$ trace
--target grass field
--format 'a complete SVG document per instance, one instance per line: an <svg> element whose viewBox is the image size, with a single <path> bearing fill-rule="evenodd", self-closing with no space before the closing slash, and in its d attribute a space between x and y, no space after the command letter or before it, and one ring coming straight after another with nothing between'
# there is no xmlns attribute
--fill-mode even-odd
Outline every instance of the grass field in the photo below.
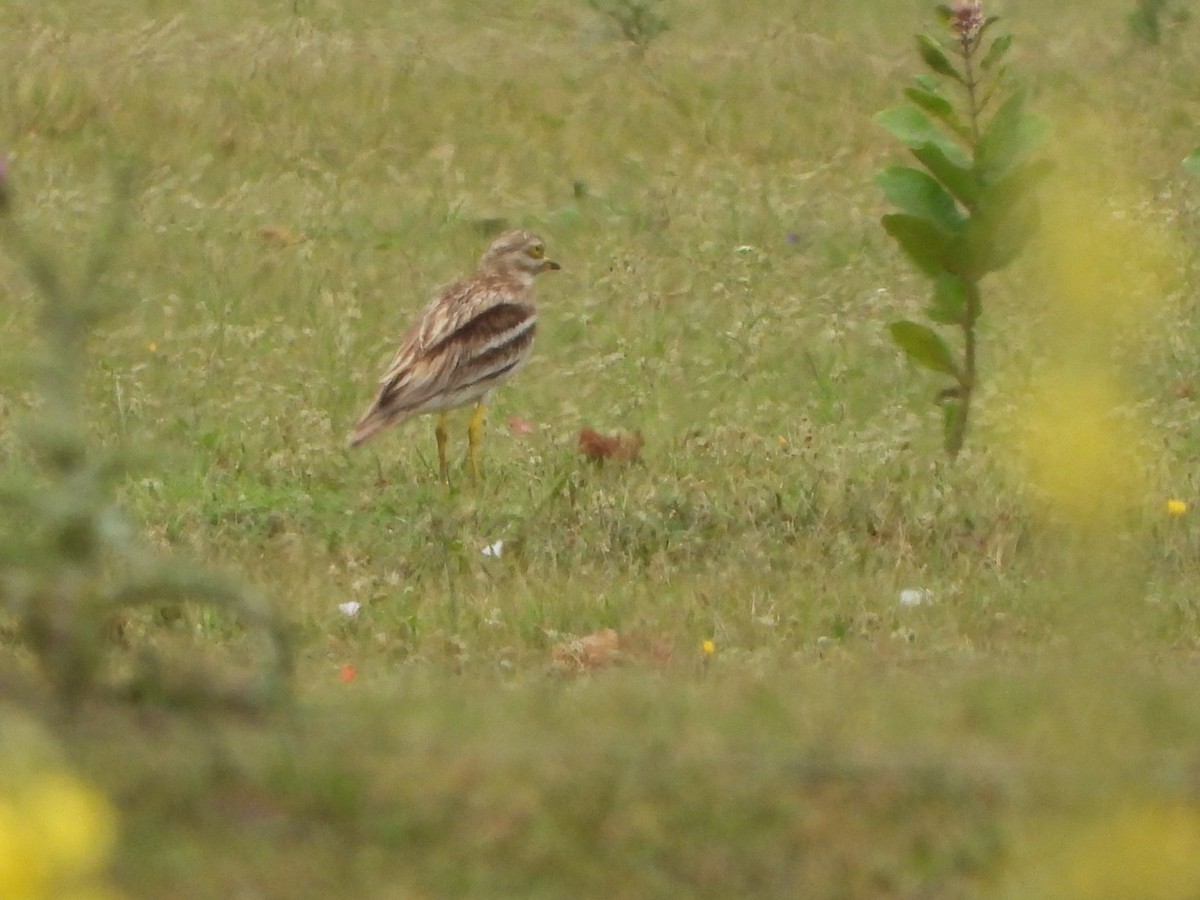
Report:
<svg viewBox="0 0 1200 900"><path fill-rule="evenodd" d="M1200 343L1196 325L1200 187L1178 164L1200 141L1200 21L1187 22L1156 48L1134 41L1125 19L1132 1L995 4L1017 39L1014 61L1055 130L1042 233L1018 265L985 283L977 418L960 459L943 460L935 379L910 367L888 341L886 323L921 313L927 291L877 224L887 206L871 178L904 152L872 119L920 69L910 34L934 26L931 3L664 2L671 28L638 56L583 2L232 2L8 0L0 11L0 126L16 215L73 270L110 201L113 168L133 165L132 226L104 288L121 310L96 332L85 389L95 444L132 450L142 464L120 487L120 500L155 546L237 574L268 597L296 635L295 702L282 712L243 716L93 704L68 718L45 701L24 649L9 636L0 645L0 683L55 734L74 770L112 799L120 823L110 880L128 898L721 897L1195 897L1200 880L1200 512L1168 516L1167 499L1194 502L1200 482ZM493 399L482 483L438 484L431 420L419 420L353 453L343 443L402 331L438 288L464 273L503 224L536 229L563 270L538 281L541 326L533 363ZM17 424L36 404L22 351L38 342L33 290L17 264L2 258L0 460L21 460ZM201 656L216 668L255 664L257 649L236 621L197 606L174 620L137 612L125 624L126 641ZM581 427L644 436L636 463L595 465L576 450Z"/></svg>

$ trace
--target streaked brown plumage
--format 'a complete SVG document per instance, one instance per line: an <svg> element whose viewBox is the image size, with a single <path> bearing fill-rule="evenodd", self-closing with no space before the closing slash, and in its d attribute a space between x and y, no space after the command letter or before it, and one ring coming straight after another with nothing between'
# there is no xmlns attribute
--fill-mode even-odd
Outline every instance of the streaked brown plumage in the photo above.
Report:
<svg viewBox="0 0 1200 900"><path fill-rule="evenodd" d="M535 275L561 267L545 257L544 242L528 231L510 231L493 240L483 255L476 274L449 287L429 305L422 317L403 338L394 359L380 381L377 396L349 436L349 446L358 446L383 430L423 413L442 412L436 430L441 478L447 480L445 412L475 402L476 408L469 430L469 459L473 475L478 473L477 447L482 433L484 409L489 394L519 370L528 357L536 330L537 314L531 294Z"/></svg>

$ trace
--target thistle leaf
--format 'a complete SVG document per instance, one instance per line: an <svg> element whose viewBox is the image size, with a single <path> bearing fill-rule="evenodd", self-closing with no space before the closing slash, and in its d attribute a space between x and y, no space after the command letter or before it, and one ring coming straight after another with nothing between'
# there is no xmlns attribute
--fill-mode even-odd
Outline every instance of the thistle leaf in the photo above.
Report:
<svg viewBox="0 0 1200 900"><path fill-rule="evenodd" d="M959 399L950 399L942 400L944 449L953 459L961 449L962 435L959 430L958 422L962 403Z"/></svg>
<svg viewBox="0 0 1200 900"><path fill-rule="evenodd" d="M1053 171L1056 166L1050 160L1039 159L1024 163L1011 171L1002 179L987 186L980 195L980 206L992 211L1002 211L1012 207L1026 199Z"/></svg>
<svg viewBox="0 0 1200 900"><path fill-rule="evenodd" d="M1032 193L1037 184L1054 168L1048 161L1037 161L1020 167L1006 178L985 191L978 206L949 251L946 259L953 261L946 267L970 280L977 280L986 274L1005 268L1017 257L1036 229L1039 217Z"/></svg>
<svg viewBox="0 0 1200 900"><path fill-rule="evenodd" d="M997 111L980 141L977 150L977 160L978 170L985 183L999 181L1023 163L1043 144L1050 132L1049 124L1043 117L1024 113L1024 92L1018 90Z"/></svg>
<svg viewBox="0 0 1200 900"><path fill-rule="evenodd" d="M992 43L981 62L981 67L984 71L988 71L1001 60L1010 48L1013 41L1013 35L1010 33L1005 33L996 38Z"/></svg>
<svg viewBox="0 0 1200 900"><path fill-rule="evenodd" d="M960 143L952 136L940 129L918 108L908 103L882 111L875 116L875 120L913 151L929 146L937 147L951 163L965 169L970 169L972 161Z"/></svg>
<svg viewBox="0 0 1200 900"><path fill-rule="evenodd" d="M908 320L901 320L889 324L889 331L894 341L913 362L925 368L959 378L958 368L949 349L941 337L928 327Z"/></svg>
<svg viewBox="0 0 1200 900"><path fill-rule="evenodd" d="M882 225L887 233L897 241L901 248L910 259L923 273L935 277L945 271L943 260L951 242L951 237L927 220L906 214L889 214L882 217Z"/></svg>
<svg viewBox="0 0 1200 900"><path fill-rule="evenodd" d="M931 320L940 324L953 325L961 325L966 321L968 288L967 284L961 277L947 272L936 278L933 300L925 312Z"/></svg>
<svg viewBox="0 0 1200 900"><path fill-rule="evenodd" d="M875 180L890 201L902 211L930 223L945 232L954 233L961 229L965 219L954 198L934 177L925 172L910 167L891 166L878 173Z"/></svg>
<svg viewBox="0 0 1200 900"><path fill-rule="evenodd" d="M953 79L965 84L965 78L956 70L946 53L937 41L929 35L917 35L918 51L926 65L936 73Z"/></svg>
<svg viewBox="0 0 1200 900"><path fill-rule="evenodd" d="M951 161L942 150L933 145L927 145L912 151L914 155L954 196L962 204L968 209L973 209L978 202L981 191L981 187L971 167L961 165Z"/></svg>
<svg viewBox="0 0 1200 900"><path fill-rule="evenodd" d="M950 101L936 91L921 86L905 88L904 93L912 103L942 122L964 141L969 140L970 132L959 116Z"/></svg>

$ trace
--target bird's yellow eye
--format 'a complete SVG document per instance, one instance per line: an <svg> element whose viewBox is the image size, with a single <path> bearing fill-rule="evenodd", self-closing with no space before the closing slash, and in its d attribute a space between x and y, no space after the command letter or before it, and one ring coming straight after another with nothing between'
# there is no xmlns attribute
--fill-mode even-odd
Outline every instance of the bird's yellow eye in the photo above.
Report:
<svg viewBox="0 0 1200 900"><path fill-rule="evenodd" d="M544 256L544 246L537 244L530 247L527 252L530 257L534 259L542 259Z"/></svg>

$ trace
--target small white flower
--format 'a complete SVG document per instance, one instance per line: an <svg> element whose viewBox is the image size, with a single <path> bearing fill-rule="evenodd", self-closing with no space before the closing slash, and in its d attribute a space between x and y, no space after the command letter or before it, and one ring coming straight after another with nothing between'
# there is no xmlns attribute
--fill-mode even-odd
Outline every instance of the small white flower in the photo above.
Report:
<svg viewBox="0 0 1200 900"><path fill-rule="evenodd" d="M932 591L928 589L912 588L900 591L899 602L902 606L913 607L931 603L933 599Z"/></svg>
<svg viewBox="0 0 1200 900"><path fill-rule="evenodd" d="M485 556L494 557L500 557L503 551L504 541L502 540L497 540L497 541L483 548L481 553Z"/></svg>
<svg viewBox="0 0 1200 900"><path fill-rule="evenodd" d="M357 601L349 601L339 604L338 607L339 611L346 617L353 617L357 615L361 608L361 604Z"/></svg>

